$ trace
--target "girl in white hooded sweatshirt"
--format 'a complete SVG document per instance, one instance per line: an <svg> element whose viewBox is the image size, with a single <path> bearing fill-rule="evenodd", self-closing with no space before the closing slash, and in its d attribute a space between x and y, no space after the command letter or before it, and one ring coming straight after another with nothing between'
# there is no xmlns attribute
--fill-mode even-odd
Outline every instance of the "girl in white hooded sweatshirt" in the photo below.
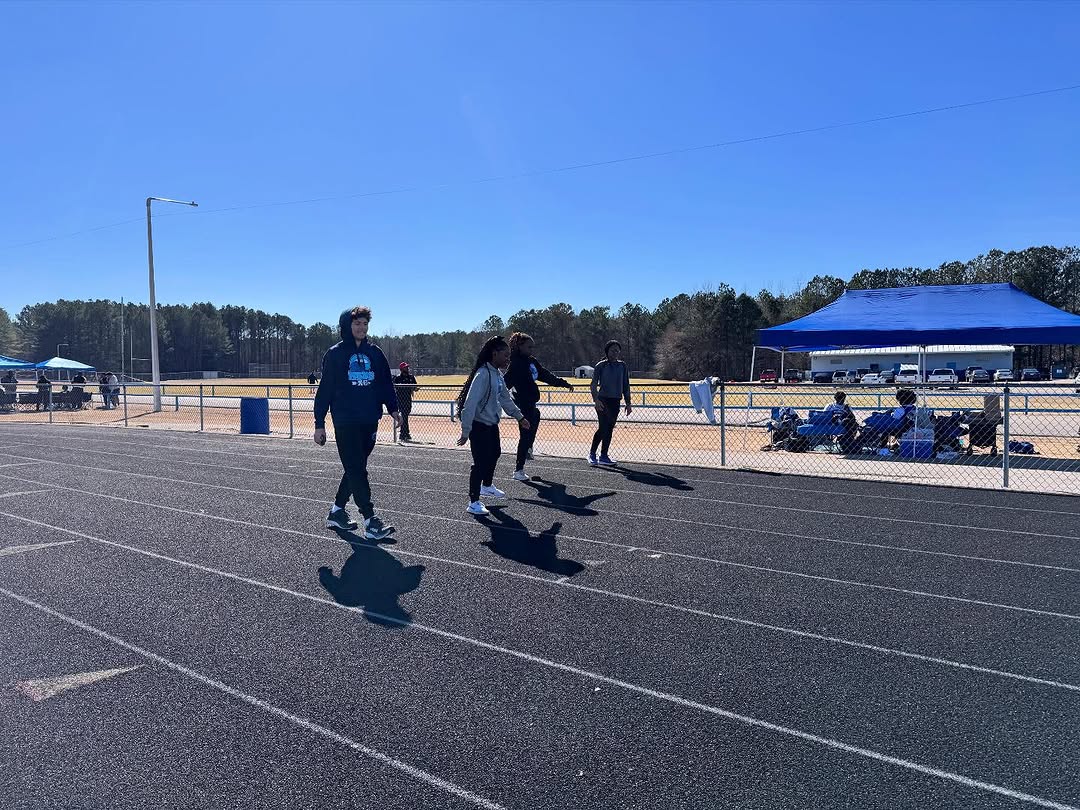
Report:
<svg viewBox="0 0 1080 810"><path fill-rule="evenodd" d="M485 343L457 402L460 417L462 433L456 445L462 446L469 441L473 460L470 472L468 513L479 515L490 514L479 498L483 497L505 498L505 493L493 485L493 476L501 450L499 429L500 409L517 420L527 431L530 425L514 402L503 380L501 370L507 366L510 356L509 344L500 336L494 336Z"/></svg>

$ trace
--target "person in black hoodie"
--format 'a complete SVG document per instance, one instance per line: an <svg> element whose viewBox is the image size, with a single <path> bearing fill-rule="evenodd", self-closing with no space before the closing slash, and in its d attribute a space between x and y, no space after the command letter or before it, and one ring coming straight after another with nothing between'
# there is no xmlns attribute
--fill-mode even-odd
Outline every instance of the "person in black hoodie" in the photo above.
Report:
<svg viewBox="0 0 1080 810"><path fill-rule="evenodd" d="M327 528L349 530L359 528L349 517L345 508L351 494L364 519L364 537L373 540L385 539L394 529L385 524L374 513L366 462L375 445L379 423L384 405L396 424L400 424L397 401L387 360L378 346L366 340L372 311L362 306L344 311L339 318L341 341L327 351L322 362L321 378L314 401L315 443L321 446L326 442L325 420L328 410L332 415L337 446L344 471L332 508L326 520Z"/></svg>
<svg viewBox="0 0 1080 810"><path fill-rule="evenodd" d="M533 355L534 341L531 336L522 332L514 332L509 341L511 352L510 362L504 377L507 387L511 389L514 402L525 416L528 426L519 423L519 441L517 449L515 472L513 478L518 481L530 481L524 470L526 460L532 458L532 450L540 419L540 412L536 406L540 397L537 380L555 386L573 390L572 384L548 371Z"/></svg>

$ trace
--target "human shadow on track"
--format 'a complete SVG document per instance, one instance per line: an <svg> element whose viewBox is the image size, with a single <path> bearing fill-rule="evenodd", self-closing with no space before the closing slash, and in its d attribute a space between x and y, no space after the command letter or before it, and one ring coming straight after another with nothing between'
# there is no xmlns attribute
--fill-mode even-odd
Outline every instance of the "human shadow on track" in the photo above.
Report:
<svg viewBox="0 0 1080 810"><path fill-rule="evenodd" d="M547 572L567 577L573 576L585 570L585 566L576 560L559 558L556 538L562 527L561 522L556 522L548 529L537 535L532 535L526 526L514 517L505 513L502 506L490 506L491 516L478 516L477 520L491 531L491 539L482 543L499 556L511 561L534 567Z"/></svg>
<svg viewBox="0 0 1080 810"><path fill-rule="evenodd" d="M423 565L405 566L395 557L375 544L363 540L357 536L343 532L339 535L348 540L354 547L353 552L343 565L340 574L335 575L332 568L324 565L318 569L319 582L338 604L363 608L365 618L370 622L388 627L399 628L411 622L413 617L399 604L400 596L418 589L425 569Z"/></svg>
<svg viewBox="0 0 1080 810"><path fill-rule="evenodd" d="M693 491L694 487L678 477L663 473L641 470L619 466L601 466L593 468L608 473L617 473L629 481L657 487L665 487L680 491Z"/></svg>
<svg viewBox="0 0 1080 810"><path fill-rule="evenodd" d="M516 499L523 502L588 516L595 516L600 513L588 507L595 501L615 495L615 492L604 492L582 497L569 494L565 484L547 481L535 476L529 481L523 484L535 490L540 500L530 499Z"/></svg>

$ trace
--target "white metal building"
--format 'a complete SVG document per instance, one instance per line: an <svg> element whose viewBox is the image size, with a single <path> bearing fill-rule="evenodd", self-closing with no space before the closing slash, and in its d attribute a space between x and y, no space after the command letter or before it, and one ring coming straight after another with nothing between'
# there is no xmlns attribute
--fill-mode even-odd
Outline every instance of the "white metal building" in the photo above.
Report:
<svg viewBox="0 0 1080 810"><path fill-rule="evenodd" d="M917 365L920 361L920 346L902 346L887 348L851 349L810 352L811 372L833 372L839 370L869 369L873 372L884 370L899 370L901 364ZM1013 368L1014 347L1006 345L933 345L924 347L923 367L929 371L936 368L948 368L957 370L960 377L968 366L980 366L988 370Z"/></svg>

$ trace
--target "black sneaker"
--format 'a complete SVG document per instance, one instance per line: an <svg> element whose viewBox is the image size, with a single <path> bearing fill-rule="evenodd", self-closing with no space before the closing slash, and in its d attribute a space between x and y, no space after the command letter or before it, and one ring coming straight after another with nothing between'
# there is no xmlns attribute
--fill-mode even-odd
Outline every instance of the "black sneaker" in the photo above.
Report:
<svg viewBox="0 0 1080 810"><path fill-rule="evenodd" d="M355 530L359 527L357 522L351 519L345 509L339 509L330 512L326 519L326 528L344 531L350 531Z"/></svg>
<svg viewBox="0 0 1080 810"><path fill-rule="evenodd" d="M380 518L375 515L365 520L364 536L370 540L382 540L392 534L395 530L393 526L389 526L383 523Z"/></svg>

